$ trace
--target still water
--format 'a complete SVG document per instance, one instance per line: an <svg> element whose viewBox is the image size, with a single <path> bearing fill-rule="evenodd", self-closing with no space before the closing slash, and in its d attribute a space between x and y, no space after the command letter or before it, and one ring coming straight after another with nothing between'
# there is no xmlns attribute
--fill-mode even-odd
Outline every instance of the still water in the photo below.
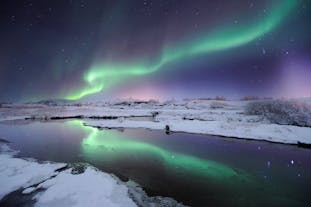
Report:
<svg viewBox="0 0 311 207"><path fill-rule="evenodd" d="M10 141L10 147L21 152L19 156L59 162L87 162L106 172L112 173L123 179L130 179L140 184L149 195L158 195L171 197L184 204L192 206L303 206L311 206L311 150L293 146L263 142L225 138L214 136L177 133L167 135L162 131L155 131L139 129L109 130L99 130L95 128L84 126L80 120L71 120L64 122L36 122L24 121L5 123L0 123L0 138Z"/></svg>

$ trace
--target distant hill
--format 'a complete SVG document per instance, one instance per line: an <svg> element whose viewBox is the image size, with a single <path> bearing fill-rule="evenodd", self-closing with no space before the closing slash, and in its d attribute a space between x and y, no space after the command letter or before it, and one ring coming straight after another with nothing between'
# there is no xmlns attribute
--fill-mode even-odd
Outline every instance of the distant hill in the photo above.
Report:
<svg viewBox="0 0 311 207"><path fill-rule="evenodd" d="M42 104L50 106L64 105L68 105L76 102L74 101L63 99L48 99L46 100L41 100L37 102L32 102L29 104Z"/></svg>
<svg viewBox="0 0 311 207"><path fill-rule="evenodd" d="M304 97L302 98L298 98L295 100L303 101L309 104L311 104L311 97Z"/></svg>

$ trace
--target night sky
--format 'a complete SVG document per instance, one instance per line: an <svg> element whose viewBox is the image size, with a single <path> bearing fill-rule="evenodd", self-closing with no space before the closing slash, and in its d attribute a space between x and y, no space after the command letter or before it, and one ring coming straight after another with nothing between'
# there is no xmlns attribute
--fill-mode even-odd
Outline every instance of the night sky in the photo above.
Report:
<svg viewBox="0 0 311 207"><path fill-rule="evenodd" d="M259 0L219 0L215 1L199 0L103 0L77 1L71 0L5 1L1 0L0 5L0 101L31 101L43 99L97 100L122 98L159 99L212 97L218 95L234 98L250 95L276 97L306 97L311 95L311 2L307 0Z"/></svg>

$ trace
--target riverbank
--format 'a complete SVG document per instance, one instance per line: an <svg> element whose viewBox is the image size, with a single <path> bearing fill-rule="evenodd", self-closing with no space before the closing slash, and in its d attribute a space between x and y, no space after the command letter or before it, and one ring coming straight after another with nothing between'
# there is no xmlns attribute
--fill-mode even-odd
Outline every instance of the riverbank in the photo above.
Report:
<svg viewBox="0 0 311 207"><path fill-rule="evenodd" d="M0 109L0 120L7 121L21 119L46 121L60 119L81 119L86 125L101 128L141 128L161 130L165 130L171 132L182 132L215 135L245 139L250 139L289 144L296 144L300 143L311 144L311 127L304 127L292 125L273 123L264 117L257 115L248 115L245 111L246 106L252 101L233 101L199 100L188 100L190 101L152 102L139 102L131 101L98 103L89 103L64 105L24 104L20 105L12 104L3 105Z"/></svg>

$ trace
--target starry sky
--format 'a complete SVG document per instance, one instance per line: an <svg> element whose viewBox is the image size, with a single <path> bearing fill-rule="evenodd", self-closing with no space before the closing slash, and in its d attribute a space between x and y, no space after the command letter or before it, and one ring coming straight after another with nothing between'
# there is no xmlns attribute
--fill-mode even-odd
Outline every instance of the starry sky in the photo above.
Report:
<svg viewBox="0 0 311 207"><path fill-rule="evenodd" d="M207 1L203 0L88 0L46 0L28 1L2 0L0 6L0 101L32 101L44 99L97 100L123 98L154 99L189 98L200 98L218 96L236 98L250 95L266 97L311 97L311 2L306 0L238 0L234 1L228 0Z"/></svg>

